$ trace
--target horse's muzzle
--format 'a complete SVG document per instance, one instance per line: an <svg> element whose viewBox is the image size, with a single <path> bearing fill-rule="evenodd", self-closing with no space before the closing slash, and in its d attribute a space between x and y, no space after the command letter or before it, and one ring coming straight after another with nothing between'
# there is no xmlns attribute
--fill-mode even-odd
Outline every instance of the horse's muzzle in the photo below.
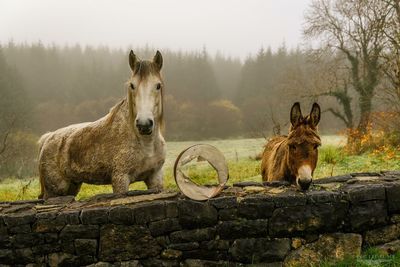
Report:
<svg viewBox="0 0 400 267"><path fill-rule="evenodd" d="M145 120L138 120L140 119L136 120L136 126L138 130L138 132L142 135L148 135L152 134L153 130L153 126L154 126L153 120L149 119Z"/></svg>

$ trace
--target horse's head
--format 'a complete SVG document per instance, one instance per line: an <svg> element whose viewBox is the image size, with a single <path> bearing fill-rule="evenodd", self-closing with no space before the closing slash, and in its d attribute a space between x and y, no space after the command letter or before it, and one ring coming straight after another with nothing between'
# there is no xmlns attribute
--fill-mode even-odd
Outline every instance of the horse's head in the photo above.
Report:
<svg viewBox="0 0 400 267"><path fill-rule="evenodd" d="M161 127L163 112L163 90L164 84L160 73L163 63L163 59L161 53L157 51L152 61L143 60L139 60L133 52L132 50L129 55L129 64L132 71L132 75L127 83L128 87L128 94L129 100L132 106L132 117L135 128L140 135L151 135L156 127Z"/></svg>
<svg viewBox="0 0 400 267"><path fill-rule="evenodd" d="M291 172L296 178L296 183L304 190L308 189L312 181L312 176L317 164L318 156L318 148L321 144L321 141L318 132L317 126L320 120L321 111L320 110L320 106L316 103L313 104L310 114L305 117L301 114L300 104L297 102L292 106L290 115L291 125L289 132L288 139L289 152L288 163Z"/></svg>

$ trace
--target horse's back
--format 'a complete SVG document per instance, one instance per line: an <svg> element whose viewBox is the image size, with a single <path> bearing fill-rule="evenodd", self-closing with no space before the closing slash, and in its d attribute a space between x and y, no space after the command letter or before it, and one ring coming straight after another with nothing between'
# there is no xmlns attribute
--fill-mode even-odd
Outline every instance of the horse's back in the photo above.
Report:
<svg viewBox="0 0 400 267"><path fill-rule="evenodd" d="M270 181L275 179L274 175L270 175L270 173L274 166L273 166L276 162L275 156L277 153L277 151L282 143L286 140L286 136L275 136L268 140L267 144L265 145L264 150L262 155L261 170L262 179L265 181Z"/></svg>

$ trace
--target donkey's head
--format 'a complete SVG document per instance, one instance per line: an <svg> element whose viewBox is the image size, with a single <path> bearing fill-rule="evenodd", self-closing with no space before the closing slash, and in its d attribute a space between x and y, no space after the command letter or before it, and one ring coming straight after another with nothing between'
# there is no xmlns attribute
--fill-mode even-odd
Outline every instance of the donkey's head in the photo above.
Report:
<svg viewBox="0 0 400 267"><path fill-rule="evenodd" d="M304 190L308 189L312 181L313 173L316 167L318 158L318 148L321 144L321 141L318 132L317 126L320 120L321 111L320 110L320 106L316 103L313 104L310 114L305 117L303 117L300 107L300 104L297 102L292 106L290 115L291 125L289 132L288 138L289 152L288 163L291 174L296 177L296 183Z"/></svg>
<svg viewBox="0 0 400 267"><path fill-rule="evenodd" d="M128 81L128 95L131 106L132 117L135 130L141 135L151 135L156 127L161 127L163 112L163 90L164 84L160 73L163 63L163 59L161 53L157 51L152 61L143 60L139 60L133 52L132 50L129 55L129 64L132 71L132 75Z"/></svg>

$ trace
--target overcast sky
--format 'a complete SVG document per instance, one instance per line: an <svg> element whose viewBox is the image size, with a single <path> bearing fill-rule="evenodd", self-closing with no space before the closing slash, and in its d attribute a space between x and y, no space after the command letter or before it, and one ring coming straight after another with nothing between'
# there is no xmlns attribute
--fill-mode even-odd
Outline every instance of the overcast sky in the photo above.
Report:
<svg viewBox="0 0 400 267"><path fill-rule="evenodd" d="M301 37L301 30L304 12L311 0L157 0L36 0L0 0L0 43L6 43L11 40L15 42L36 42L40 40L45 44L59 44L106 45L116 48L123 48L147 45L158 49L167 48L174 50L201 50L204 45L210 53L219 51L226 55L237 56L243 58L250 54L254 54L262 47L270 46L274 49L284 42L289 47L295 47L302 42Z"/></svg>

